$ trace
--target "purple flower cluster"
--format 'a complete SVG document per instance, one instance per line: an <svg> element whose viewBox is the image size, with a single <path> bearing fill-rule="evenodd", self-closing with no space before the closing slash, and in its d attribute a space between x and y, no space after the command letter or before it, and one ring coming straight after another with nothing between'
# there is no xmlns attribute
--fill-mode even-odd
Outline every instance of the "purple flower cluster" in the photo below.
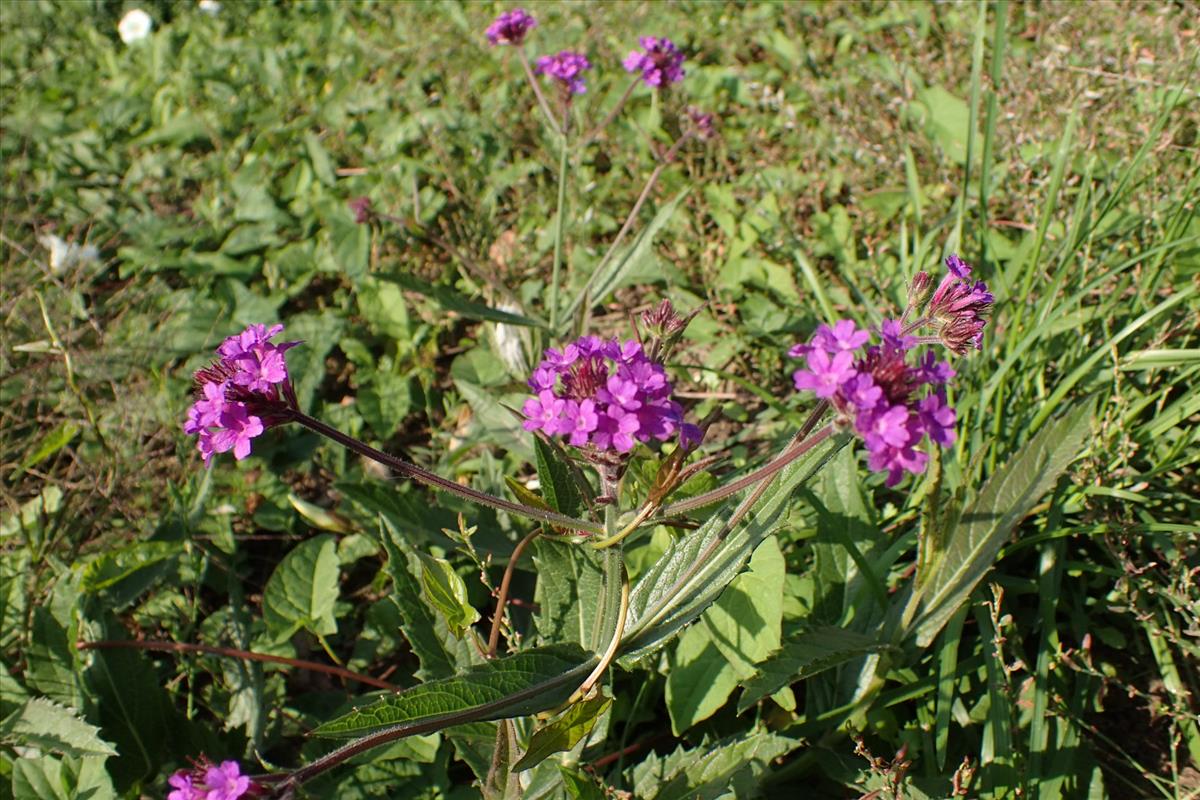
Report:
<svg viewBox="0 0 1200 800"><path fill-rule="evenodd" d="M500 14L486 30L486 37L492 46L501 45L512 45L516 46L522 44L527 33L538 25L536 19L520 7Z"/></svg>
<svg viewBox="0 0 1200 800"><path fill-rule="evenodd" d="M234 761L224 761L219 766L204 760L192 771L178 771L167 780L172 789L166 800L238 800L251 792L252 782L248 777L241 774L239 764Z"/></svg>
<svg viewBox="0 0 1200 800"><path fill-rule="evenodd" d="M950 274L945 276L931 298L925 312L927 321L937 326L939 339L956 354L964 354L970 346L979 351L982 345L982 332L986 322L985 316L990 310L994 300L984 281L968 281L972 268L954 253L944 260ZM918 273L917 280L924 276L928 282L927 273Z"/></svg>
<svg viewBox="0 0 1200 800"><path fill-rule="evenodd" d="M189 409L183 428L185 433L198 436L197 446L208 466L214 454L232 451L238 460L246 459L251 449L251 441L280 420L277 412L286 405L295 406L295 398L283 353L300 342L271 343L271 339L283 330L283 325L267 326L255 323L239 334L228 338L216 349L221 359L195 373L197 400Z"/></svg>
<svg viewBox="0 0 1200 800"><path fill-rule="evenodd" d="M591 68L591 64L583 54L568 50L564 50L553 56L543 56L537 59L534 71L539 74L546 75L558 81L569 94L581 94L586 92L586 86L581 76L582 72Z"/></svg>
<svg viewBox="0 0 1200 800"><path fill-rule="evenodd" d="M671 398L672 386L662 365L650 359L637 341L602 340L597 337L585 336L559 350L550 348L528 382L535 396L528 399L523 408L525 430L540 430L550 436L565 435L572 446L627 453L639 441L666 440L679 433L681 445L690 449L699 444L702 434L697 426L683 422L682 407Z"/></svg>
<svg viewBox="0 0 1200 800"><path fill-rule="evenodd" d="M911 364L908 357L918 340L906 334L899 320L886 320L880 328L880 342L866 347L872 333L858 329L852 321L842 320L831 326L822 324L809 342L792 347L789 355L806 358L807 368L794 372L796 389L813 391L818 397L828 400L837 411L844 426L852 425L868 448L870 469L888 471L887 485L896 485L905 472L922 473L929 456L918 448L924 436L945 447L954 442L955 411L947 405L943 386L956 374L947 362L938 362L931 351Z"/></svg>
<svg viewBox="0 0 1200 800"><path fill-rule="evenodd" d="M681 81L685 73L683 67L684 55L672 41L666 38L647 36L639 39L642 50L632 50L622 63L626 71L632 73L640 72L643 83L653 88L661 88Z"/></svg>

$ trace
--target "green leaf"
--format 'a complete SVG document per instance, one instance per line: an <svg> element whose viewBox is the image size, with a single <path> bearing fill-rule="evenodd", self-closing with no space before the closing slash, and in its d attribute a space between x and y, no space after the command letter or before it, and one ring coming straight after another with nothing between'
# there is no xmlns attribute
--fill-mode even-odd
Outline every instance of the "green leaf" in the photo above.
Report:
<svg viewBox="0 0 1200 800"><path fill-rule="evenodd" d="M679 748L666 757L651 755L633 769L633 784L638 790L638 797L648 800L710 800L726 796L747 797L756 795L759 782L773 760L799 746L801 742L758 729L736 735L709 745L689 749Z"/></svg>
<svg viewBox="0 0 1200 800"><path fill-rule="evenodd" d="M696 723L708 718L724 704L738 683L738 675L735 669L713 642L708 631L698 625L687 628L679 639L670 657L665 690L665 698L673 733L678 736Z"/></svg>
<svg viewBox="0 0 1200 800"><path fill-rule="evenodd" d="M72 622L69 630L62 625L48 609L39 606L33 609L31 641L26 653L27 662L25 680L29 687L65 705L77 707L81 706L83 697L79 683L80 668L78 652L73 645L78 629L77 624Z"/></svg>
<svg viewBox="0 0 1200 800"><path fill-rule="evenodd" d="M524 754L512 767L513 772L531 769L554 753L571 750L590 733L601 716L608 710L613 700L598 694L592 698L573 704L561 715L535 731Z"/></svg>
<svg viewBox="0 0 1200 800"><path fill-rule="evenodd" d="M1079 454L1090 432L1091 408L1080 404L1052 424L1043 428L1013 457L987 480L974 501L964 510L955 527L949 532L944 552L934 555L934 567L926 580L920 580L903 616L911 621L905 628L906 634L916 631L918 647L927 647L991 568L998 552L1013 530Z"/></svg>
<svg viewBox="0 0 1200 800"><path fill-rule="evenodd" d="M332 163L319 138L310 131L304 134L304 143L315 174L320 182L327 186L332 186L336 180L336 174Z"/></svg>
<svg viewBox="0 0 1200 800"><path fill-rule="evenodd" d="M308 524L318 529L332 532L345 534L354 531L354 526L352 522L337 512L309 502L300 497L293 492L288 492L287 500Z"/></svg>
<svg viewBox="0 0 1200 800"><path fill-rule="evenodd" d="M533 649L479 665L459 675L418 685L400 694L385 697L370 705L322 725L313 732L317 735L338 738L360 736L385 729L408 735L433 731L467 722L494 720L532 714L551 709L563 703L595 666L597 659L574 645L557 645Z"/></svg>
<svg viewBox="0 0 1200 800"><path fill-rule="evenodd" d="M146 541L113 550L106 551L91 561L84 567L80 586L84 592L95 593L107 589L167 560L172 559L182 552L183 548L182 542ZM154 574L148 577L153 580Z"/></svg>
<svg viewBox="0 0 1200 800"><path fill-rule="evenodd" d="M956 163L961 165L965 163L970 120L970 111L965 101L953 95L941 87L935 86L918 90L916 96L927 135Z"/></svg>
<svg viewBox="0 0 1200 800"><path fill-rule="evenodd" d="M666 686L666 702L676 736L709 716L724 705L739 682L755 675L757 663L768 658L780 645L785 564L777 542L768 538L759 545L750 561L750 568L732 581L716 602L705 611L698 623L685 631L672 655Z"/></svg>
<svg viewBox="0 0 1200 800"><path fill-rule="evenodd" d="M783 524L785 511L793 491L817 473L850 439L843 433L818 446L783 469L744 520L709 551L737 507L737 502L729 501L698 530L679 539L638 581L631 593L629 615L620 663L627 668L654 653L703 612L735 577L760 543Z"/></svg>
<svg viewBox="0 0 1200 800"><path fill-rule="evenodd" d="M56 453L71 442L79 432L80 428L72 422L63 422L43 438L37 450L25 459L20 466L22 470L27 469L40 463Z"/></svg>
<svg viewBox="0 0 1200 800"><path fill-rule="evenodd" d="M380 515L381 538L388 557L386 569L392 580L392 591L389 596L403 620L401 628L420 664L415 676L422 680L449 677L459 668L470 664L472 649L453 635L444 620L422 598L421 586L417 576L421 568L414 551L400 532L385 516Z"/></svg>
<svg viewBox="0 0 1200 800"><path fill-rule="evenodd" d="M23 706L0 723L0 741L10 746L35 747L43 751L75 757L117 755L117 750L99 737L99 728L88 723L73 710L58 704L44 697L36 697L27 701Z"/></svg>
<svg viewBox="0 0 1200 800"><path fill-rule="evenodd" d="M805 680L826 670L865 655L882 651L888 646L869 636L845 629L825 627L806 630L788 638L779 652L767 661L759 665L757 673L743 684L744 690L738 704L738 714L743 712L765 697L791 684Z"/></svg>
<svg viewBox="0 0 1200 800"><path fill-rule="evenodd" d="M303 542L287 554L279 564L268 581L263 596L263 618L272 637L276 642L284 641L304 627L320 637L337 632L337 624L333 614L338 595L339 567L336 552L336 538L330 535L319 535Z"/></svg>
<svg viewBox="0 0 1200 800"><path fill-rule="evenodd" d="M469 627L479 619L479 614L469 603L465 583L447 560L416 551L421 564L421 582L425 597L445 618L450 629L456 637L461 638Z"/></svg>
<svg viewBox="0 0 1200 800"><path fill-rule="evenodd" d="M563 462L562 457L539 436L534 436L534 443L536 463L542 493L551 509L570 516L576 516L582 508L583 500L569 465Z"/></svg>
<svg viewBox="0 0 1200 800"><path fill-rule="evenodd" d="M42 756L35 758L21 758L12 763L12 800L117 800L118 796L106 768L104 757L67 758L61 759L48 756Z"/></svg>
<svg viewBox="0 0 1200 800"><path fill-rule="evenodd" d="M592 547L584 547L543 537L534 541L533 560L538 576L534 599L539 609L535 619L540 639L546 643L573 642L589 650L604 646L595 642L599 605L597 601L604 591L603 556Z"/></svg>
<svg viewBox="0 0 1200 800"><path fill-rule="evenodd" d="M406 290L416 292L436 302L443 310L456 313L468 319L501 323L518 326L545 328L544 323L528 317L495 308L472 300L451 287L434 285L413 276L401 273L380 274L380 279L393 282Z"/></svg>

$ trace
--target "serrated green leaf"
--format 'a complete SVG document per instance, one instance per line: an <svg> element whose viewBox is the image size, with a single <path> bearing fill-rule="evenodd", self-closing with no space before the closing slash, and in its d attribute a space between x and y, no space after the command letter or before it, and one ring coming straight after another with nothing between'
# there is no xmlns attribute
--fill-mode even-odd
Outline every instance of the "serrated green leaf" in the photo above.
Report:
<svg viewBox="0 0 1200 800"><path fill-rule="evenodd" d="M766 659L780 647L783 598L786 568L782 552L775 539L765 539L755 550L749 562L748 569L733 580L714 604L705 611L699 623L708 633L710 639L743 679L756 672L756 665Z"/></svg>
<svg viewBox="0 0 1200 800"><path fill-rule="evenodd" d="M592 698L573 704L560 716L544 725L534 732L526 751L512 767L513 772L531 769L554 753L571 750L591 732L599 719L612 704L612 699L598 694Z"/></svg>
<svg viewBox="0 0 1200 800"><path fill-rule="evenodd" d="M563 703L596 664L597 659L577 646L556 645L533 649L479 665L459 675L422 684L397 695L385 697L366 707L324 724L314 731L316 735L338 738L360 736L387 728L408 735L433 731L467 722L487 721L531 714L551 709Z"/></svg>
<svg viewBox="0 0 1200 800"><path fill-rule="evenodd" d="M564 787L570 800L605 800L607 795L592 776L585 772L572 770L560 764L558 767Z"/></svg>
<svg viewBox="0 0 1200 800"><path fill-rule="evenodd" d="M743 521L721 541L702 563L697 563L720 533L738 505L730 500L698 530L678 540L638 581L631 593L629 615L620 663L627 668L661 648L685 626L697 618L738 574L757 546L783 523L785 509L793 491L819 471L850 439L843 433L818 446L783 469Z"/></svg>
<svg viewBox="0 0 1200 800"><path fill-rule="evenodd" d="M721 707L737 685L738 675L733 666L713 643L707 630L700 626L692 626L684 630L669 658L669 669L666 677L665 698L673 733L678 736L698 722L708 718Z"/></svg>
<svg viewBox="0 0 1200 800"><path fill-rule="evenodd" d="M570 516L576 516L582 508L583 499L570 468L560 457L541 437L537 436L534 440L535 459L542 493L551 509Z"/></svg>
<svg viewBox="0 0 1200 800"><path fill-rule="evenodd" d="M118 752L111 745L100 738L98 728L88 723L73 710L42 697L36 697L27 701L23 706L0 723L0 742L13 746L35 747L43 751L74 757L95 756L115 756Z"/></svg>
<svg viewBox="0 0 1200 800"><path fill-rule="evenodd" d="M444 616L451 630L457 638L461 638L469 627L479 619L479 614L469 603L465 583L447 560L416 551L421 564L421 582L424 596L432 606Z"/></svg>
<svg viewBox="0 0 1200 800"><path fill-rule="evenodd" d="M49 610L43 607L36 607L33 611L32 638L26 654L27 661L25 679L29 687L67 706L78 707L82 704L83 697L79 683L79 656L73 645L76 638L77 626L73 622L70 630L65 629Z"/></svg>
<svg viewBox="0 0 1200 800"><path fill-rule="evenodd" d="M320 637L337 632L337 624L333 614L338 595L339 567L336 552L336 538L330 535L319 535L303 542L287 554L276 568L266 586L263 596L263 618L274 641L284 641L302 628L307 629Z"/></svg>
<svg viewBox="0 0 1200 800"><path fill-rule="evenodd" d="M845 629L824 627L806 630L787 638L780 651L767 661L759 665L756 674L742 683L744 690L738 704L738 714L742 713L766 696L771 695L790 684L805 680L826 670L865 655L883 651L887 645L870 636Z"/></svg>
<svg viewBox="0 0 1200 800"><path fill-rule="evenodd" d="M1013 457L986 481L975 500L965 508L956 526L949 532L944 552L937 556L928 579L920 581L920 589L912 594L904 617L913 619L906 632L916 632L918 646L927 647L991 568L997 554L1014 528L1053 485L1082 449L1090 430L1091 408L1081 404L1041 430Z"/></svg>
<svg viewBox="0 0 1200 800"><path fill-rule="evenodd" d="M638 797L648 800L713 800L732 792L738 797L753 796L762 777L773 760L799 746L801 742L764 731L760 729L730 737L710 745L687 749L681 747L665 757L651 755L633 769L633 783L638 789Z"/></svg>

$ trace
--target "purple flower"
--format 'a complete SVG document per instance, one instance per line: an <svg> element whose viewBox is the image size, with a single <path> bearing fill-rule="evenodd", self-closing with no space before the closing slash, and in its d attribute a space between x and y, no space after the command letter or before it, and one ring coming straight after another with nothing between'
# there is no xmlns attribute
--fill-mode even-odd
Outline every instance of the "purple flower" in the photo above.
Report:
<svg viewBox="0 0 1200 800"><path fill-rule="evenodd" d="M649 357L637 340L603 340L593 336L584 336L560 350L548 349L527 383L536 395L527 399L522 410L526 430L541 430L548 435L565 435L572 446L599 451L629 452L639 441L665 441L678 434L694 446L702 438L697 428L683 429L683 409L670 398L672 388L663 366Z"/></svg>
<svg viewBox="0 0 1200 800"><path fill-rule="evenodd" d="M224 761L218 766L212 766L207 769L205 775L205 782L209 790L206 800L237 800L249 791L251 781L248 777L241 775L239 765L234 761Z"/></svg>
<svg viewBox="0 0 1200 800"><path fill-rule="evenodd" d="M537 59L534 71L539 74L546 75L560 82L568 95L581 94L586 91L586 85L580 76L582 72L591 68L590 62L583 54L565 50L553 56L543 56Z"/></svg>
<svg viewBox="0 0 1200 800"><path fill-rule="evenodd" d="M684 56L672 41L666 38L652 37L640 37L639 41L642 50L632 50L622 64L628 73L641 73L642 82L653 88L661 88L680 81L684 76L683 64Z"/></svg>
<svg viewBox="0 0 1200 800"><path fill-rule="evenodd" d="M170 776L167 783L174 789L167 795L167 800L237 800L261 788L255 786L249 777L241 774L240 767L236 761L229 760L217 765L202 756L191 771L179 771Z"/></svg>
<svg viewBox="0 0 1200 800"><path fill-rule="evenodd" d="M919 473L924 470L929 456L919 448L924 438L945 447L955 442L955 412L947 403L943 387L956 375L952 367L928 351L914 358L917 345L938 341L913 336L901 320L884 320L877 332L879 343L867 345L871 333L859 330L848 319L820 326L809 341L790 348L789 355L807 358L808 369L794 372L796 389L809 390L828 401L838 413L836 425L852 428L861 438L869 454L868 462L872 470L886 471L888 486L897 484L905 472Z"/></svg>
<svg viewBox="0 0 1200 800"><path fill-rule="evenodd" d="M527 33L538 25L535 18L521 8L517 8L499 15L486 30L486 36L491 46L502 45L518 45L522 44Z"/></svg>
<svg viewBox="0 0 1200 800"><path fill-rule="evenodd" d="M688 106L686 110L687 119L693 134L701 141L708 141L715 136L714 114L704 111L694 106Z"/></svg>
<svg viewBox="0 0 1200 800"><path fill-rule="evenodd" d="M841 351L832 357L823 349L813 349L807 355L808 370L797 370L793 376L796 388L800 390L813 390L818 397L828 398L834 395L843 385L857 374L853 366L853 353Z"/></svg>
<svg viewBox="0 0 1200 800"><path fill-rule="evenodd" d="M265 429L288 420L288 412L297 407L284 353L299 342L271 343L271 339L283 330L283 325L267 326L258 324L249 326L239 334L227 338L217 349L220 359L209 366L196 371L195 378L198 398L188 410L183 429L186 434L197 436L197 447L208 467L215 454L232 451L238 460L246 458L251 452L251 440L262 434Z"/></svg>
<svg viewBox="0 0 1200 800"><path fill-rule="evenodd" d="M944 393L939 391L928 395L919 401L917 411L920 423L931 440L945 447L952 445L956 439L956 433L954 427L956 420L956 414L953 408L947 405Z"/></svg>
<svg viewBox="0 0 1200 800"><path fill-rule="evenodd" d="M191 775L184 771L178 771L169 777L168 783L174 789L167 794L167 800L205 800L205 791L195 786Z"/></svg>

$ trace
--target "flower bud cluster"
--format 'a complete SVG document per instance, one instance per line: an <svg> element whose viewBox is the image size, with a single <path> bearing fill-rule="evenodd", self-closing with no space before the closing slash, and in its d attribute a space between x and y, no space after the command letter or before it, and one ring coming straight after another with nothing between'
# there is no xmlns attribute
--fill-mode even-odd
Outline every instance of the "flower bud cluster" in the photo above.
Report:
<svg viewBox="0 0 1200 800"><path fill-rule="evenodd" d="M564 50L553 56L543 56L537 59L534 72L556 79L568 94L581 94L586 92L586 85L581 76L583 72L591 68L591 64L583 54L568 50Z"/></svg>
<svg viewBox="0 0 1200 800"><path fill-rule="evenodd" d="M983 330L994 300L985 282L968 280L972 270L970 265L953 253L944 260L949 271L934 292L924 313L925 323L933 325L941 342L956 354L962 355L970 348L981 349ZM921 272L914 279L914 291L910 293L918 296L916 306L924 300L919 290L926 291L930 281L927 273Z"/></svg>
<svg viewBox="0 0 1200 800"><path fill-rule="evenodd" d="M638 441L666 441L678 433L683 446L688 449L700 443L701 433L698 427L684 422L681 406L671 398L672 386L662 365L648 358L638 341L603 340L593 336L584 336L560 350L546 349L543 359L527 383L536 396L528 398L523 408L525 430L540 430L551 436L565 436L571 445L602 451L629 452Z"/></svg>
<svg viewBox="0 0 1200 800"><path fill-rule="evenodd" d="M509 45L518 46L522 44L528 31L537 26L537 20L520 7L500 14L486 30L486 36L491 45Z"/></svg>
<svg viewBox="0 0 1200 800"><path fill-rule="evenodd" d="M269 340L284 330L282 325L253 324L239 334L228 338L216 349L221 359L195 373L197 400L189 409L183 432L198 437L197 446L208 466L215 454L233 451L235 458L241 460L250 455L251 441L270 427L283 421L286 409L297 405L283 353L300 342L273 343Z"/></svg>

